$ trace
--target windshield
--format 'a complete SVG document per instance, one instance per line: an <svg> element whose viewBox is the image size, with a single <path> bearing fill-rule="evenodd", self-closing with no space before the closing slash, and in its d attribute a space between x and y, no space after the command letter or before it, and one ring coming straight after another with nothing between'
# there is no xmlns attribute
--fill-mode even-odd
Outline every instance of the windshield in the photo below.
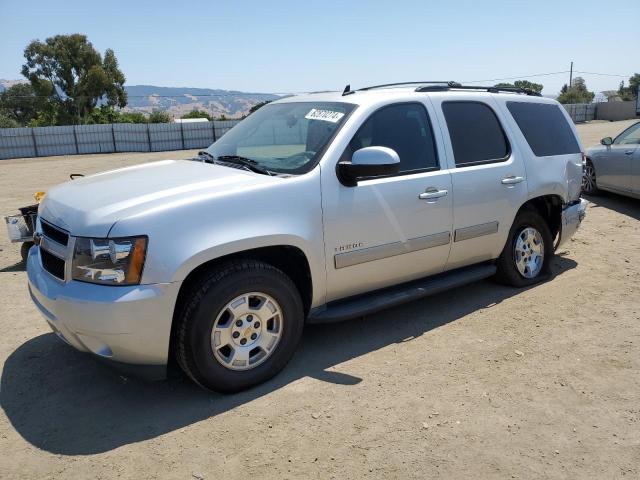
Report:
<svg viewBox="0 0 640 480"><path fill-rule="evenodd" d="M260 166L269 171L288 174L296 174L305 173L315 166L324 148L356 105L334 102L293 102L266 105L250 115L209 147L206 151L215 158L236 156L255 161Z"/></svg>

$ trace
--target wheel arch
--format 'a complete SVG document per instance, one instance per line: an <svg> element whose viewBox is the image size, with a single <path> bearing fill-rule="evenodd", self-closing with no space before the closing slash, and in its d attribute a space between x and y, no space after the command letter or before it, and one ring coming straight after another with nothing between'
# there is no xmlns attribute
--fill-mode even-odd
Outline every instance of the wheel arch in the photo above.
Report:
<svg viewBox="0 0 640 480"><path fill-rule="evenodd" d="M556 235L560 232L562 221L562 209L564 201L560 195L552 194L548 194L535 197L528 200L519 208L515 218L523 211L528 210L536 211L546 222L551 233L552 238L556 239Z"/></svg>
<svg viewBox="0 0 640 480"><path fill-rule="evenodd" d="M261 261L269 264L277 268L289 276L298 289L303 303L305 318L309 313L313 299L313 280L309 260L303 251L297 246L282 244L237 251L208 260L196 266L187 274L180 287L176 301L173 314L169 346L169 364L175 362L173 348L178 319L191 288L206 274L224 263L235 260L248 259Z"/></svg>

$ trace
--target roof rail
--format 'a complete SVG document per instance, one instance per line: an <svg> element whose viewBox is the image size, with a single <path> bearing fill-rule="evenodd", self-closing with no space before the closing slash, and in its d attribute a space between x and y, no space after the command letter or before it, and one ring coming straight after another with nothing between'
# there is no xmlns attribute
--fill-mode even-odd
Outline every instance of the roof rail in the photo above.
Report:
<svg viewBox="0 0 640 480"><path fill-rule="evenodd" d="M464 85L458 84L454 84L452 85L428 85L417 87L415 91L418 92L430 92L456 90L482 90L491 93L495 93L504 92L522 94L541 97L541 94L532 90L523 88L511 87L483 86Z"/></svg>
<svg viewBox="0 0 640 480"><path fill-rule="evenodd" d="M424 84L433 85L440 84L444 86L460 85L456 82L452 81L412 81L410 82L403 82L384 84L377 85L365 87L359 89L356 91L365 91L380 88L399 86L410 85L417 85Z"/></svg>

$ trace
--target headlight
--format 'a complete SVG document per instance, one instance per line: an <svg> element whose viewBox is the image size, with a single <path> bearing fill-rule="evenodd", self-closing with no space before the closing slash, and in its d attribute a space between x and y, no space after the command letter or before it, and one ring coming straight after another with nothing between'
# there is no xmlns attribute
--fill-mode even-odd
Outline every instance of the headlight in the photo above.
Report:
<svg viewBox="0 0 640 480"><path fill-rule="evenodd" d="M134 237L107 239L97 239L76 237L72 266L72 278L76 280L100 284L117 285L130 285L139 284L141 277L145 259L147 243L147 237Z"/></svg>

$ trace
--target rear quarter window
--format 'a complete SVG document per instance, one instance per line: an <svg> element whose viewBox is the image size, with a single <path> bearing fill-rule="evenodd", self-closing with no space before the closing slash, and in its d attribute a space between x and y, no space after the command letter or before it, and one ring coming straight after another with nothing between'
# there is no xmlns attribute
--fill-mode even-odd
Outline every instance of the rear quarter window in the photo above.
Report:
<svg viewBox="0 0 640 480"><path fill-rule="evenodd" d="M580 147L571 128L559 105L528 102L511 102L507 102L507 107L517 124L534 154L539 157L548 156L580 153Z"/></svg>

